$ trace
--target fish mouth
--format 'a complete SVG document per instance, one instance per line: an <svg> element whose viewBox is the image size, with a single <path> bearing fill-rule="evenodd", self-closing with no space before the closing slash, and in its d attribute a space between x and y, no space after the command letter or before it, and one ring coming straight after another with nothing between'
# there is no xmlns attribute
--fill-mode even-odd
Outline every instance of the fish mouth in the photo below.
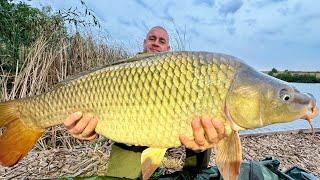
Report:
<svg viewBox="0 0 320 180"><path fill-rule="evenodd" d="M311 99L305 111L301 117L301 119L306 119L304 120L310 121L319 114L319 109L316 105L316 101L313 95L308 93L304 94L306 95Z"/></svg>
<svg viewBox="0 0 320 180"><path fill-rule="evenodd" d="M310 94L308 92L308 94L312 99L312 101L311 101L301 117L300 118L300 119L304 119L309 122L310 127L312 130L313 136L315 132L314 133L314 128L312 124L312 119L314 119L317 115L318 117L319 112L319 108L316 106L316 102L314 97Z"/></svg>
<svg viewBox="0 0 320 180"><path fill-rule="evenodd" d="M300 118L302 119L306 119L304 120L310 121L319 114L319 108L315 106L307 109L305 114Z"/></svg>

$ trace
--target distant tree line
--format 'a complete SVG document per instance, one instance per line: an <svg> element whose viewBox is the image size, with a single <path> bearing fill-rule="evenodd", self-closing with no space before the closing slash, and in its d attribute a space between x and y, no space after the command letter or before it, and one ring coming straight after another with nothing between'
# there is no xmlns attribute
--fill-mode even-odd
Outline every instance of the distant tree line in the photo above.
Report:
<svg viewBox="0 0 320 180"><path fill-rule="evenodd" d="M277 69L273 68L272 70L268 72L268 75L272 76L285 81L289 82L306 83L320 83L320 79L318 77L317 79L316 73L294 73L287 70L286 70L282 72L278 71Z"/></svg>

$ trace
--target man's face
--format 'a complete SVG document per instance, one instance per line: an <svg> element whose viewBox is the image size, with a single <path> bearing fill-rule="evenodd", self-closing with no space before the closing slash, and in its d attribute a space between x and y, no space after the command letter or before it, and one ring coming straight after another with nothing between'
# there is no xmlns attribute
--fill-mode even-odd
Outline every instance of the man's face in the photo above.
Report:
<svg viewBox="0 0 320 180"><path fill-rule="evenodd" d="M151 53L155 53L168 51L170 50L168 34L162 29L158 28L152 28L147 35L146 39L144 41L144 52Z"/></svg>

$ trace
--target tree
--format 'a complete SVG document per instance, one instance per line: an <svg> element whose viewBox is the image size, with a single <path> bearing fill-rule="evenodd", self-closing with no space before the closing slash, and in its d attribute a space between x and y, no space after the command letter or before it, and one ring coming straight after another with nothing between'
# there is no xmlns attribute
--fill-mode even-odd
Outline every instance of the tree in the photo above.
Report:
<svg viewBox="0 0 320 180"><path fill-rule="evenodd" d="M272 70L268 72L268 75L273 76L275 76L278 72L278 70L274 68L272 68Z"/></svg>
<svg viewBox="0 0 320 180"><path fill-rule="evenodd" d="M271 72L275 74L276 73L278 73L278 70L274 68L272 68Z"/></svg>

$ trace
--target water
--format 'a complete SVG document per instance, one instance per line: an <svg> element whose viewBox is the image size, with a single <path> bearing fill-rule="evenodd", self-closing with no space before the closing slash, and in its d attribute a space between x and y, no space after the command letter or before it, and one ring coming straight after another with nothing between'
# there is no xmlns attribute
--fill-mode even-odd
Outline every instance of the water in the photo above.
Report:
<svg viewBox="0 0 320 180"><path fill-rule="evenodd" d="M306 120L298 120L291 122L287 123L283 123L270 125L265 127L252 130L245 130L240 132L240 134L245 134L264 133L273 132L284 131L295 130L306 129L310 129L310 126ZM320 102L320 83L312 83L314 84L308 83L291 83L301 92L307 92L313 94L317 102L319 108ZM320 128L320 119L319 114L312 122L314 128Z"/></svg>

